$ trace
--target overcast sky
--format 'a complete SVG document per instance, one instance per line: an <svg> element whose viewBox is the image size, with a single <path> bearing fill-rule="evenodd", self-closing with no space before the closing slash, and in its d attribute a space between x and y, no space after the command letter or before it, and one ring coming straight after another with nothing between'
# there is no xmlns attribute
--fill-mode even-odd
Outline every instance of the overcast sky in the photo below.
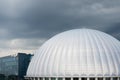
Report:
<svg viewBox="0 0 120 80"><path fill-rule="evenodd" d="M18 52L25 52L30 53L34 52L34 50L38 49L44 42L54 35L63 31L78 28L86 28L95 29L106 32L107 33L115 37L120 40L120 0L0 0L0 56L3 56L17 53Z"/></svg>

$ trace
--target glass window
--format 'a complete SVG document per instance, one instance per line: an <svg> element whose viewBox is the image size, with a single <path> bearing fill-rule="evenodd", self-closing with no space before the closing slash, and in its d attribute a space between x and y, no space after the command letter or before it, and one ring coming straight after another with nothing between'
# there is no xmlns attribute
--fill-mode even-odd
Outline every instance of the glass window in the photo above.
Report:
<svg viewBox="0 0 120 80"><path fill-rule="evenodd" d="M76 77L74 78L72 79L74 80L78 80L80 79Z"/></svg>
<svg viewBox="0 0 120 80"><path fill-rule="evenodd" d="M43 78L40 78L40 80L43 80Z"/></svg>
<svg viewBox="0 0 120 80"><path fill-rule="evenodd" d="M103 78L98 78L98 80L103 80Z"/></svg>
<svg viewBox="0 0 120 80"><path fill-rule="evenodd" d="M90 78L90 80L95 80L95 78Z"/></svg>
<svg viewBox="0 0 120 80"><path fill-rule="evenodd" d="M63 78L58 78L58 80L63 80Z"/></svg>
<svg viewBox="0 0 120 80"><path fill-rule="evenodd" d="M113 77L113 80L117 80L117 77Z"/></svg>
<svg viewBox="0 0 120 80"><path fill-rule="evenodd" d="M45 80L49 80L49 78L45 77Z"/></svg>
<svg viewBox="0 0 120 80"><path fill-rule="evenodd" d="M65 80L71 80L71 78L65 78Z"/></svg>
<svg viewBox="0 0 120 80"><path fill-rule="evenodd" d="M51 78L51 80L56 80L56 78Z"/></svg>
<svg viewBox="0 0 120 80"><path fill-rule="evenodd" d="M35 80L38 80L38 78L35 78Z"/></svg>
<svg viewBox="0 0 120 80"><path fill-rule="evenodd" d="M110 77L106 77L108 78L105 78L105 80L111 80Z"/></svg>
<svg viewBox="0 0 120 80"><path fill-rule="evenodd" d="M32 77L31 80L34 80Z"/></svg>
<svg viewBox="0 0 120 80"><path fill-rule="evenodd" d="M87 80L87 78L81 78L81 80Z"/></svg>

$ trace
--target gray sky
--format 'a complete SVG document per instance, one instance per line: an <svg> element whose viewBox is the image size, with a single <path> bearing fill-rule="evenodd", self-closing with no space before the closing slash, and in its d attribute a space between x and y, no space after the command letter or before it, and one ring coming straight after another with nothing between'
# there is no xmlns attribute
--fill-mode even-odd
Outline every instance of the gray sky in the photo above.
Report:
<svg viewBox="0 0 120 80"><path fill-rule="evenodd" d="M78 28L87 28L100 30L105 32L115 37L120 40L120 0L0 0L0 56L6 56L4 55L14 54L18 52L26 52L31 53L35 50L39 48L44 42L54 35L63 31Z"/></svg>

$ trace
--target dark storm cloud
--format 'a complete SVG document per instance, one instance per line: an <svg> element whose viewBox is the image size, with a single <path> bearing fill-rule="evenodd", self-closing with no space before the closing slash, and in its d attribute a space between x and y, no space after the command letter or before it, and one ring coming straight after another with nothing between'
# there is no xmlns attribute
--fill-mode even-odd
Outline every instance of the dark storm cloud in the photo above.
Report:
<svg viewBox="0 0 120 80"><path fill-rule="evenodd" d="M113 23L115 24L111 25L111 29L110 27L106 32L117 38L119 41L120 39L120 23Z"/></svg>
<svg viewBox="0 0 120 80"><path fill-rule="evenodd" d="M37 43L31 44L26 41L25 41L24 45L25 47L29 45L30 46L37 46L49 38L60 32L67 30L78 28L84 28L82 27L100 30L112 35L118 39L120 40L120 14L120 0L74 0L1 0L0 3L0 38L4 40L4 41L1 42L2 44L3 45L7 43L10 45L9 40L14 42L19 42L21 43L24 39L27 40L31 40L33 43L35 39ZM42 39L44 41L40 42L39 41L37 41Z"/></svg>
<svg viewBox="0 0 120 80"><path fill-rule="evenodd" d="M118 21L120 20L120 16L115 14L117 14L120 13L119 11L117 12L115 12L119 9L119 5L120 1L117 1L115 2L111 0L112 1L104 0L100 1L94 0L90 1L88 0L82 1L84 0L69 0L71 1L65 0L43 0L37 1L30 0L27 4L27 1L19 1L19 5L17 2L13 4L15 8L13 9L14 13L12 14L16 14L18 15L14 17L14 15L11 16L10 19L4 19L7 20L3 22L3 23L7 21L8 24L6 28L7 28L14 38L15 37L19 37L24 38L29 37L27 38L37 37L35 38L42 37L47 37L52 36L57 33L62 31L75 28L79 28L83 27L99 29L104 31L104 28L106 31L110 29L109 28L108 26L113 25L116 20ZM92 26L97 26L95 27L90 27ZM114 16L113 18L110 16ZM115 17L116 15L117 17L117 18ZM9 26L11 27L8 27ZM21 32L18 32L19 31Z"/></svg>
<svg viewBox="0 0 120 80"><path fill-rule="evenodd" d="M25 30L22 30L26 32L29 33L25 36L24 34L26 33L20 33L21 35L26 37L28 35L29 35L28 38L31 35L35 37L47 37L52 36L57 33L66 30L76 28L86 27L89 28L98 29L103 31L108 32L110 28L113 28L114 26L111 27L111 25L116 25L114 24L120 20L119 12L120 14L119 7L120 1L114 2L112 0L108 2L108 0L98 1L95 0L91 1L87 0L83 1L74 0L76 1L69 0L71 1L66 0L65 2L64 0L58 1L53 0L49 1L48 0L46 1L41 0L41 1L34 2L32 0L30 4L29 2L29 8L23 10L19 16L21 16L20 17L14 20L13 21L13 22L16 21L21 24L22 23L25 28L26 26L26 29L22 28ZM38 34L43 34L41 35L36 35ZM31 33L33 34L30 34Z"/></svg>

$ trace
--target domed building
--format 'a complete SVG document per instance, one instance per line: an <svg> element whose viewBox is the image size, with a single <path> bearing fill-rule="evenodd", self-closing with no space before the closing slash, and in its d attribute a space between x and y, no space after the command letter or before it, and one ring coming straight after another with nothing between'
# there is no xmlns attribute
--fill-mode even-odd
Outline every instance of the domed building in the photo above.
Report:
<svg viewBox="0 0 120 80"><path fill-rule="evenodd" d="M95 30L89 29L75 29L67 31L66 31L59 34L53 37L44 43L37 51L32 59L30 63L27 71L26 78L28 80L120 80L120 43L118 40L111 36L103 32Z"/></svg>

